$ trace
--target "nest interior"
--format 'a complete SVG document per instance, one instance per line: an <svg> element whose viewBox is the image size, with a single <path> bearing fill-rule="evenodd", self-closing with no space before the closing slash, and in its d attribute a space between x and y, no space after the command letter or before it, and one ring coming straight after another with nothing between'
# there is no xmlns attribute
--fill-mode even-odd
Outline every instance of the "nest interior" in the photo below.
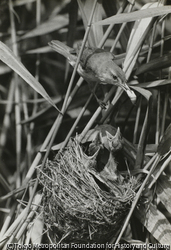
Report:
<svg viewBox="0 0 171 250"><path fill-rule="evenodd" d="M43 196L42 203L43 207L45 224L51 241L56 244L60 242L67 243L75 242L76 243L82 242L86 243L90 242L105 243L115 236L118 231L121 227L128 211L135 196L135 191L137 188L138 184L135 178L130 176L117 183L112 183L113 186L112 191L103 189L97 180L95 173L96 172L90 171L95 168L96 162L96 157L89 157L84 153L82 148L76 140L72 140L71 144L62 151L64 152L59 152L55 160L47 162L44 168L39 175L39 181L43 186Z"/></svg>

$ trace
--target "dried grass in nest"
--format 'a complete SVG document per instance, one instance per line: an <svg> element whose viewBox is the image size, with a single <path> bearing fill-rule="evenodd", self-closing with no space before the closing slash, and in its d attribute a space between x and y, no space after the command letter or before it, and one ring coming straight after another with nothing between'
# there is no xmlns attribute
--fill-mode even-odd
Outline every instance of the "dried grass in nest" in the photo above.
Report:
<svg viewBox="0 0 171 250"><path fill-rule="evenodd" d="M58 153L56 160L47 162L45 167L40 175L39 180L43 186L43 203L45 224L49 232L49 235L53 243L57 243L61 242L66 243L76 242L74 243L83 242L81 243L93 242L104 243L114 236L118 230L120 228L134 198L137 185L136 179L132 177L123 182L119 187L122 192L121 196L117 191L115 195L101 189L96 182L91 171L96 163L95 157L87 157L84 153L81 147L74 139L66 149L62 152Z"/></svg>

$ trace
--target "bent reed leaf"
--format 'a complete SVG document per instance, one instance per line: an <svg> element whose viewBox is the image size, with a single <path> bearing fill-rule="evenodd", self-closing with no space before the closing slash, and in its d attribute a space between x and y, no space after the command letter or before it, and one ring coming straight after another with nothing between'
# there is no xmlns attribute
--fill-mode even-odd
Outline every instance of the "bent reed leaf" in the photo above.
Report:
<svg viewBox="0 0 171 250"><path fill-rule="evenodd" d="M0 42L0 59L12 69L21 77L37 92L41 95L54 107L60 112L50 97L42 86L31 74L20 61L15 55L4 43Z"/></svg>
<svg viewBox="0 0 171 250"><path fill-rule="evenodd" d="M137 11L136 11L129 13L124 13L116 15L113 16L105 19L104 20L93 23L93 25L109 25L113 23L117 24L119 23L130 22L141 19L146 18L159 16L164 15L171 13L171 5L167 5L167 6L158 7L145 9Z"/></svg>

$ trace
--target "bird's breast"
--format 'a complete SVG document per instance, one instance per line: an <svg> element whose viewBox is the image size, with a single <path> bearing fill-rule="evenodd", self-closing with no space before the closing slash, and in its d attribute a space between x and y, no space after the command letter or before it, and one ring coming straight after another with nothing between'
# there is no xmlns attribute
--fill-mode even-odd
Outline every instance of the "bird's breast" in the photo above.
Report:
<svg viewBox="0 0 171 250"><path fill-rule="evenodd" d="M77 70L80 75L81 76L89 83L91 83L99 81L99 79L94 72L95 71L91 71L93 70L86 68L88 69L83 69L81 65L79 63L79 65Z"/></svg>

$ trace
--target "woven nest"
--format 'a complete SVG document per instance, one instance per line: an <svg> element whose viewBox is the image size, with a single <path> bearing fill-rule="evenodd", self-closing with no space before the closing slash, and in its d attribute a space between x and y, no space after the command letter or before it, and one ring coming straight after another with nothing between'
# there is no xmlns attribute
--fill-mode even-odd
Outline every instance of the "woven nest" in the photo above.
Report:
<svg viewBox="0 0 171 250"><path fill-rule="evenodd" d="M135 196L135 191L138 185L136 179L133 177L128 177L119 185L113 185L114 189L110 192L102 189L92 171L96 163L96 157L88 157L83 151L81 147L76 140L73 140L67 148L63 152L59 152L55 160L53 161L47 161L46 165L41 173L40 172L39 180L43 187L43 201L44 219L48 234L54 244L59 242L68 243L74 242L78 243L82 242L86 243L91 242L104 243L111 240L121 227L128 211Z"/></svg>

